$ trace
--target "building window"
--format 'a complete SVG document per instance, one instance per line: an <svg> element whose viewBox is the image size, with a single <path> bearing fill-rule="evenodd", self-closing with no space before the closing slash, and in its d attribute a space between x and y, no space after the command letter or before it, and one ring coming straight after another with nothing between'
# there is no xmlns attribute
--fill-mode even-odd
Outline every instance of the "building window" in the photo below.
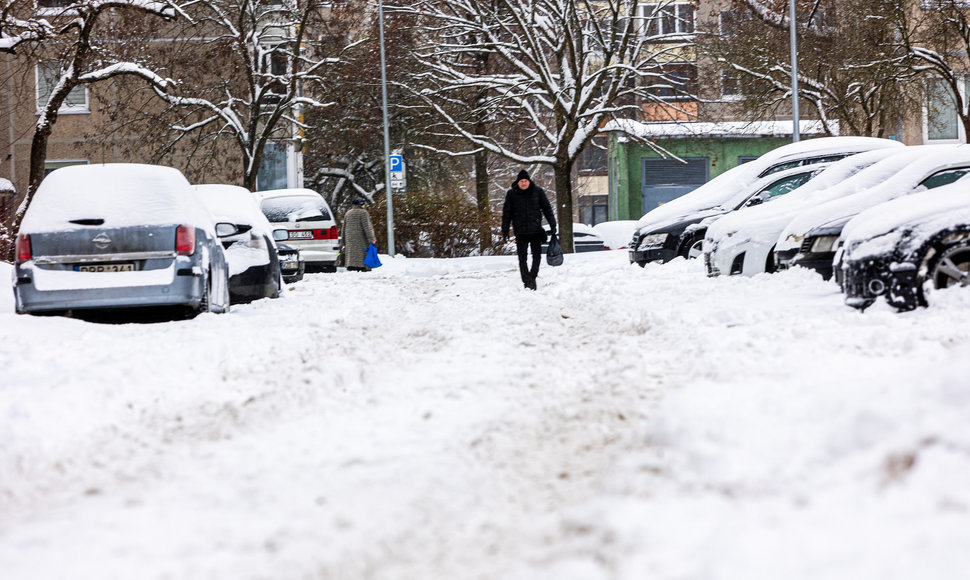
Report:
<svg viewBox="0 0 970 580"><path fill-rule="evenodd" d="M261 191L287 188L288 184L287 179L287 154L288 148L286 142L276 142L270 141L264 146L257 179L257 189Z"/></svg>
<svg viewBox="0 0 970 580"><path fill-rule="evenodd" d="M956 100L949 85L942 79L931 78L927 80L926 129L926 137L928 141L939 140L956 140L960 138L959 131L959 119L957 109Z"/></svg>
<svg viewBox="0 0 970 580"><path fill-rule="evenodd" d="M652 71L654 75L646 89L649 94L665 101L674 101L695 100L697 92L697 66L692 63L669 63L657 67Z"/></svg>
<svg viewBox="0 0 970 580"><path fill-rule="evenodd" d="M42 110L46 105L53 89L60 77L60 66L56 63L47 62L38 64L36 68L37 104L38 110ZM88 99L88 93L86 85L80 85L72 88L60 108L60 112L89 112Z"/></svg>
<svg viewBox="0 0 970 580"><path fill-rule="evenodd" d="M653 37L665 35L680 35L693 34L695 30L694 8L692 3L672 3L662 4L652 3L640 5L640 15L643 23L642 28L644 34L649 37Z"/></svg>
<svg viewBox="0 0 970 580"><path fill-rule="evenodd" d="M742 98L740 87L740 74L735 69L725 69L720 72L721 90L721 95L724 100L736 100Z"/></svg>
<svg viewBox="0 0 970 580"><path fill-rule="evenodd" d="M578 160L578 168L581 173L586 174L606 175L607 167L607 147L606 136L595 136L591 141L583 150Z"/></svg>

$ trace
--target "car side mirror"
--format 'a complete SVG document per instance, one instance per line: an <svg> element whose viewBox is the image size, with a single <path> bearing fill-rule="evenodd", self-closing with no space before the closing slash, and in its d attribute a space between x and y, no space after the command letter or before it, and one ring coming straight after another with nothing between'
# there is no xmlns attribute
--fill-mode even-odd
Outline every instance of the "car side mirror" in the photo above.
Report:
<svg viewBox="0 0 970 580"><path fill-rule="evenodd" d="M277 229L273 231L273 239L276 241L284 241L289 239L289 234L287 230L283 229Z"/></svg>
<svg viewBox="0 0 970 580"><path fill-rule="evenodd" d="M749 199L745 206L750 207L762 204L764 201L760 194L758 194Z"/></svg>
<svg viewBox="0 0 970 580"><path fill-rule="evenodd" d="M217 237L222 238L234 235L239 232L239 228L234 224L226 222L220 222L215 224L215 232Z"/></svg>

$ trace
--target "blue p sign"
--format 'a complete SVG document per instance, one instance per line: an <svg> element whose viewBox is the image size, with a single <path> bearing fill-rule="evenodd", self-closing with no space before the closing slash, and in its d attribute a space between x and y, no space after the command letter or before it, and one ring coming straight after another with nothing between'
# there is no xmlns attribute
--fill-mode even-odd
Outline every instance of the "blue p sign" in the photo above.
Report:
<svg viewBox="0 0 970 580"><path fill-rule="evenodd" d="M393 172L397 172L404 171L404 165L403 156L399 155L390 155L389 158L389 171Z"/></svg>

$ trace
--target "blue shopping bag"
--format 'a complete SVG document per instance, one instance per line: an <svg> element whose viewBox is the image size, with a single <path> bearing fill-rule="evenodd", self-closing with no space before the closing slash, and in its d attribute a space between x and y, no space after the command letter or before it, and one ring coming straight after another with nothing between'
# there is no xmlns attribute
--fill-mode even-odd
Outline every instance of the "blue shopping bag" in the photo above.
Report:
<svg viewBox="0 0 970 580"><path fill-rule="evenodd" d="M368 248L363 264L368 267L372 268L377 268L382 265L378 257L377 249L375 244L371 243Z"/></svg>

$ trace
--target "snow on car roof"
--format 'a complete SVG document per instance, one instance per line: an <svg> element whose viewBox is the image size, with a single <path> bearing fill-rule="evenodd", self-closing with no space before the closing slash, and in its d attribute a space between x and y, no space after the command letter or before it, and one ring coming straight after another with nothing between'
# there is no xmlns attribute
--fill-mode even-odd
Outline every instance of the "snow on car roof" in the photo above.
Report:
<svg viewBox="0 0 970 580"><path fill-rule="evenodd" d="M779 239L784 240L789 237L798 238L819 225L841 218L852 216L869 207L912 192L922 180L934 172L945 169L950 166L970 163L970 145L933 145L922 148L913 148L874 165L852 178L862 185L870 185L857 190L852 194L836 198L812 208L794 218L783 231Z"/></svg>
<svg viewBox="0 0 970 580"><path fill-rule="evenodd" d="M272 228L268 220L259 208L255 196L246 188L239 186L224 184L202 184L193 186L205 206L213 216L216 222L226 222L243 225L248 225L260 232L271 236Z"/></svg>
<svg viewBox="0 0 970 580"><path fill-rule="evenodd" d="M782 228L800 211L861 190L880 182L897 171L910 160L917 158L926 149L922 145L900 149L885 148L868 151L847 157L828 166L814 178L803 186L772 203L744 208L725 216L710 226L707 236L713 239L743 229L749 236L762 233L756 224L765 225L765 233L773 231L772 239L778 236L778 228Z"/></svg>
<svg viewBox="0 0 970 580"><path fill-rule="evenodd" d="M854 260L862 255L872 255L892 251L904 230L926 230L931 234L950 224L970 223L970 176L965 176L954 183L891 200L866 209L848 221L843 230L843 236L848 246L854 249L851 256ZM866 241L864 249L860 244ZM896 235L884 235L891 232Z"/></svg>
<svg viewBox="0 0 970 580"><path fill-rule="evenodd" d="M20 230L27 233L58 231L80 227L70 221L81 219L102 219L104 227L124 227L138 225L190 224L213 232L212 218L196 196L189 183L179 170L169 167L140 164L100 164L62 167L49 174L40 185L25 214Z"/></svg>
<svg viewBox="0 0 970 580"><path fill-rule="evenodd" d="M900 143L886 139L866 137L825 137L788 144L769 151L757 159L730 169L692 191L686 194L649 211L638 220L637 227L641 228L723 204L736 197L746 190L747 186L757 180L760 173L778 163L842 152L859 152L881 148L906 147Z"/></svg>
<svg viewBox="0 0 970 580"><path fill-rule="evenodd" d="M256 195L260 200L269 198L291 196L311 196L319 198L322 198L321 194L313 190L306 188L285 188L287 189L268 190L255 192Z"/></svg>
<svg viewBox="0 0 970 580"><path fill-rule="evenodd" d="M618 249L626 247L630 244L636 227L636 220L615 220L596 224L593 228L605 242L610 249Z"/></svg>

